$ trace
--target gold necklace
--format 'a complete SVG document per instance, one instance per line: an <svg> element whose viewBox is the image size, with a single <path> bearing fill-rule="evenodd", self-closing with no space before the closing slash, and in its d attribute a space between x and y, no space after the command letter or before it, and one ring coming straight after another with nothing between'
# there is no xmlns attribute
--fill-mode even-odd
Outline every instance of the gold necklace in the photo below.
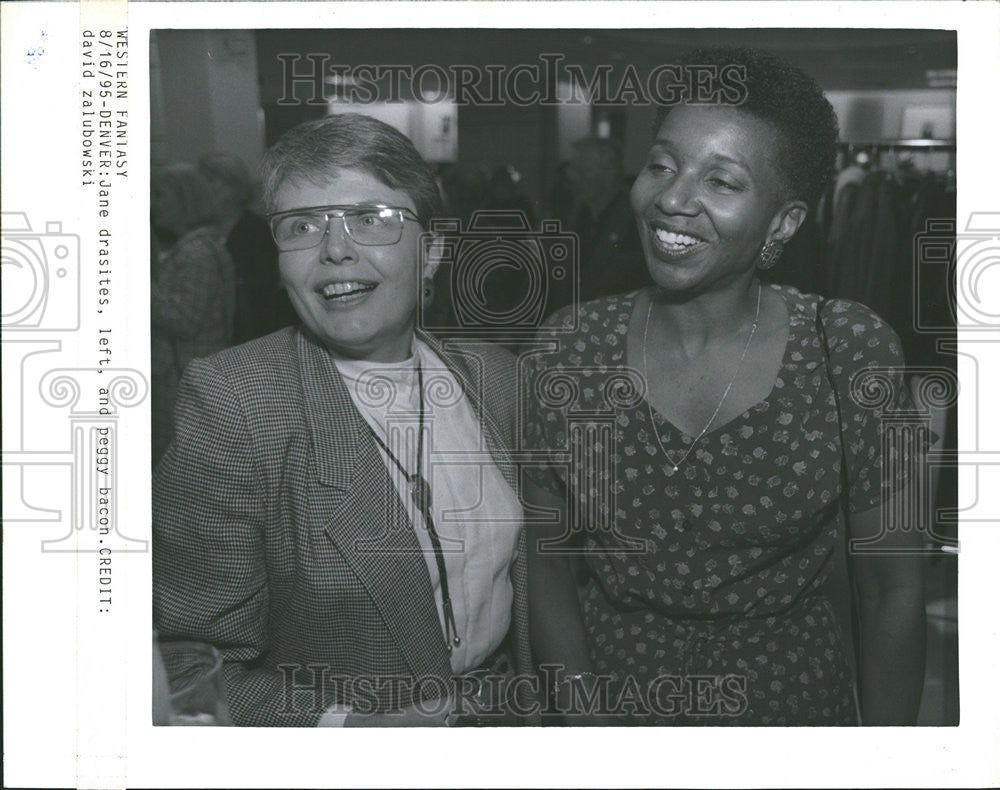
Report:
<svg viewBox="0 0 1000 790"><path fill-rule="evenodd" d="M653 303L650 296L642 339L642 357L643 367L642 372L647 385L647 408L650 419L650 425L661 451L672 467L671 473L677 472L699 442L709 430L725 402L736 380L758 327L761 303L762 285L758 282L758 290L755 316L745 345L733 375L725 389L719 402L709 420L694 439L689 447L680 460L675 463L663 445L661 441L649 397L649 380L646 350L648 330Z"/></svg>

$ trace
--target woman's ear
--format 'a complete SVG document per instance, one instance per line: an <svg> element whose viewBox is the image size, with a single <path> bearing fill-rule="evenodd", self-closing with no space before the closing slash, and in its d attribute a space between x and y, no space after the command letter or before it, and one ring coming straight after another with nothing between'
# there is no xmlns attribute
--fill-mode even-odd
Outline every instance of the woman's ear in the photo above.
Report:
<svg viewBox="0 0 1000 790"><path fill-rule="evenodd" d="M808 210L807 204L802 201L789 201L782 206L772 222L772 226L766 241L774 241L782 243L788 243L801 226L807 216Z"/></svg>

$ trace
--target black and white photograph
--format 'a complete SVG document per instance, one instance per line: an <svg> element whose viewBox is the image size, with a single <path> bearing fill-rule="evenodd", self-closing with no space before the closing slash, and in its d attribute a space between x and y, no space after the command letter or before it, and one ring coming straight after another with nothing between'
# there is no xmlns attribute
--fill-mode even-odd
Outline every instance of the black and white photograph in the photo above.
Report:
<svg viewBox="0 0 1000 790"><path fill-rule="evenodd" d="M914 256L954 238L957 38L950 30L479 30L158 30L151 32L151 279L154 625L167 660L163 717L247 726L634 726L957 725L957 572L954 477L927 458L955 439L955 359L939 349L954 338L954 292L947 269L922 267ZM200 691L206 652L214 658L212 695Z"/></svg>
<svg viewBox="0 0 1000 790"><path fill-rule="evenodd" d="M941 3L874 3L871 18L824 3L185 3L146 2L86 9L94 21L33 23L4 84L4 121L35 75L74 75L52 95L73 97L71 145L43 168L73 185L70 197L47 205L23 158L4 145L4 403L5 551L66 579L73 604L55 618L37 670L64 671L73 714L51 737L77 746L46 769L74 786L836 786L930 786L959 782L949 766L962 754L965 785L988 786L997 750L989 553L998 504L991 402L1000 210L981 188L997 118L985 86L999 50L977 49L990 13L970 7L950 23ZM16 760L17 784L63 786ZM56 659L56 631L70 633L76 658ZM25 640L28 626L17 619L4 641ZM35 724L14 736L23 755ZM33 671L19 650L13 671ZM661 753L678 771L657 771Z"/></svg>

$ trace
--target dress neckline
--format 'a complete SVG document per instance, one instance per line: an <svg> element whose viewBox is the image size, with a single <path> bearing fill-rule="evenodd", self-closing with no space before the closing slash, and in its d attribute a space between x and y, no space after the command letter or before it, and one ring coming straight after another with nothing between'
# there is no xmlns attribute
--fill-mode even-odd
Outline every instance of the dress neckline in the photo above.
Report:
<svg viewBox="0 0 1000 790"><path fill-rule="evenodd" d="M703 440L714 436L742 420L747 419L752 413L762 411L768 408L776 392L785 388L786 384L784 375L788 367L793 364L792 355L793 339L797 339L796 330L801 323L803 295L794 289L776 284L767 284L763 287L773 289L782 297L788 316L788 334L780 365L767 395L728 420L709 430L699 437ZM679 436L685 445L689 445L695 440L695 436L689 434L680 428L653 406L644 394L641 403L654 418L653 430L659 430L658 426L666 425ZM639 291L624 295L628 302L623 306L622 318L626 331L631 324ZM623 362L625 366L638 370L630 361L628 355L628 343L627 338L621 349L614 357L616 361Z"/></svg>

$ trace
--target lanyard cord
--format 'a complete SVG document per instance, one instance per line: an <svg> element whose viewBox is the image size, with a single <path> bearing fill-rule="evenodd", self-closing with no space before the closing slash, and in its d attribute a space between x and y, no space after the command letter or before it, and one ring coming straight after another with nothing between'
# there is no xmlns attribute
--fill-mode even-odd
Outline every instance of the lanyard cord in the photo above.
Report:
<svg viewBox="0 0 1000 790"><path fill-rule="evenodd" d="M425 404L424 399L422 365L417 365L419 397L419 422L416 472L412 474L408 473L405 468L383 439L377 434L369 423L369 429L374 439L386 453L406 479L412 499L422 515L432 545L439 574L444 615L445 639L448 651L461 644L455 619L449 589L447 575L441 543L432 517L430 485L422 472L423 444Z"/></svg>

